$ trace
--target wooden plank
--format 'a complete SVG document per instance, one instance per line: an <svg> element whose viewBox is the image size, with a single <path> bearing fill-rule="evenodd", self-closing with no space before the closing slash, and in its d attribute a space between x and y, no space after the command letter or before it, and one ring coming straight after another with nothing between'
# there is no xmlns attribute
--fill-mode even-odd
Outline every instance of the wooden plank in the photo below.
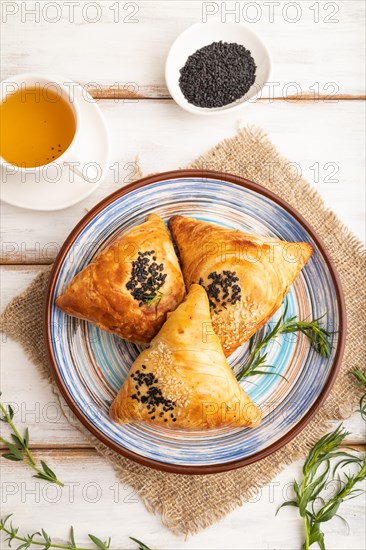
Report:
<svg viewBox="0 0 366 550"><path fill-rule="evenodd" d="M128 87L112 86L102 86L94 87L84 82L79 82L95 100L99 100L103 99L124 100L143 100L158 99L173 99L166 87L162 86L144 86L139 88L134 91ZM305 92L294 94L289 94L278 96L269 97L265 94L258 98L258 101L267 102L276 101L285 99L290 102L298 102L320 100L330 102L336 102L344 100L359 101L365 101L366 95L332 93L331 95L322 93L317 94Z"/></svg>
<svg viewBox="0 0 366 550"><path fill-rule="evenodd" d="M36 458L45 460L65 484L63 489L33 478L23 464L13 464L7 461L2 461L2 515L14 512L13 524L20 527L19 533L33 532L42 528L52 535L54 542L67 539L70 525L74 526L77 543L88 547L87 533L92 533L102 538L112 537L112 548L137 548L128 540L129 535L140 539L152 549L218 550L227 549L234 550L273 549L292 550L300 547L303 540L302 522L295 509L287 508L275 515L279 505L291 495L291 485L294 479L301 479L301 460L289 466L249 502L229 515L224 520L195 536L187 538L173 535L161 525L160 519L147 512L138 494L129 487L118 483L111 464L94 453L83 451L64 451L35 453ZM365 497L363 495L342 505L340 511L350 525L349 536L343 523L335 518L330 524L324 524L327 547L333 550L364 550L364 525Z"/></svg>
<svg viewBox="0 0 366 550"><path fill-rule="evenodd" d="M120 97L168 97L164 75L165 60L171 44L180 33L192 24L207 19L208 23L214 19L230 22L244 23L260 34L267 44L273 56L274 67L270 85L264 91L264 97L286 97L295 94L315 94L325 98L332 94L364 96L365 36L363 31L364 3L357 0L339 0L335 2L314 2L309 0L289 3L285 0L278 2L233 2L155 1L117 2L110 0L92 3L82 0L72 8L69 2L47 3L16 3L4 2L3 12L2 71L3 78L23 72L59 73L84 84L98 97L110 97L111 90ZM213 16L205 14L209 10L217 12Z"/></svg>
<svg viewBox="0 0 366 550"><path fill-rule="evenodd" d="M122 102L104 100L99 102L108 124L112 144L110 169L104 182L90 197L70 208L57 212L37 212L25 210L4 204L1 205L2 228L2 241L1 262L9 264L45 264L53 262L63 242L71 230L90 208L112 192L128 183L137 172L136 159L138 154L143 174L174 169L185 165L221 140L234 135L238 126L253 125L265 128L274 143L284 155L296 163L296 170L312 183L323 197L328 207L333 209L350 228L362 239L364 235L364 211L365 200L363 155L364 151L364 105L359 102L349 101L337 103L293 103L285 101L278 101L271 104L262 102L251 105L240 113L235 113L222 117L196 117L183 111L171 101L154 100L150 101Z"/></svg>
<svg viewBox="0 0 366 550"><path fill-rule="evenodd" d="M87 440L74 426L70 425L62 414L63 409L68 415L69 409L65 403L61 410L48 382L42 380L35 366L25 355L19 344L3 336L1 347L2 379L2 397L5 402L11 402L13 407L16 412L15 417L16 424L23 430L28 426L30 430L32 446L36 447L57 448L61 447L76 448L86 448L90 447ZM2 309L15 296L24 290L38 273L46 268L43 266L2 266L0 270L2 293ZM346 440L347 444L362 444L366 442L365 425L357 412L344 423L345 428L352 434ZM334 429L340 422L332 422L329 429Z"/></svg>

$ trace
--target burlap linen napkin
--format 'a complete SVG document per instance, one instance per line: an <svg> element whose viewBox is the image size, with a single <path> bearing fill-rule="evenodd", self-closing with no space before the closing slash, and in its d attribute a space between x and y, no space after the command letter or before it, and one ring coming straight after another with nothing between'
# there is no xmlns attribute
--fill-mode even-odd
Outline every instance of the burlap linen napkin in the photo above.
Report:
<svg viewBox="0 0 366 550"><path fill-rule="evenodd" d="M192 163L188 168L207 169L232 173L248 178L271 190L291 204L306 218L323 240L331 255L340 275L346 299L348 318L347 343L341 371L330 395L315 417L301 433L287 445L270 456L254 464L226 473L203 476L178 475L156 471L133 462L113 452L88 433L75 417L71 422L87 436L92 446L112 463L120 481L131 485L140 495L148 510L161 515L164 525L176 534L192 534L211 525L254 496L259 488L271 481L286 465L306 455L309 449L328 427L326 421L346 418L355 407L360 393L350 371L365 362L365 339L360 338L360 328L365 315L365 288L363 274L363 247L333 213L325 208L321 198L311 186L298 175L298 170L287 160L280 156L265 134L259 129L243 129L236 136L222 142ZM42 313L45 290L50 270L48 266L34 281L24 293L14 299L7 307L1 318L3 332L20 342L27 353L39 368L41 375L49 380L57 399L62 399L49 373L43 340Z"/></svg>

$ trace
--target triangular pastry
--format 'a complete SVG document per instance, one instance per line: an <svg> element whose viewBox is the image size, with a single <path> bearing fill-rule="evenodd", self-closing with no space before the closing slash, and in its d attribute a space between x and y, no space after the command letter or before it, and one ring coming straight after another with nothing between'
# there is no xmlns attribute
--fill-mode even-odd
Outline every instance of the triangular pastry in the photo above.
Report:
<svg viewBox="0 0 366 550"><path fill-rule="evenodd" d="M219 336L226 356L228 356L253 335L259 328L265 324L281 305L290 286L312 254L312 246L304 242L292 243L268 237L261 237L236 230L232 230L210 223L180 216L173 216L169 222L169 228L179 251L183 274L187 289L193 283L199 283L206 289L209 298L212 320L214 329Z"/></svg>
<svg viewBox="0 0 366 550"><path fill-rule="evenodd" d="M148 216L147 221L135 227L114 241L101 252L90 264L74 277L63 293L56 301L57 306L70 315L92 322L104 329L132 342L147 344L155 336L165 320L168 312L174 310L184 297L185 289L181 271L169 234L163 221L159 216L153 214Z"/></svg>
<svg viewBox="0 0 366 550"><path fill-rule="evenodd" d="M186 298L168 318L156 337L152 341L149 348L141 352L135 361L123 385L111 407L110 412L112 419L121 424L136 421L151 422L172 428L201 430L229 425L235 427L259 425L260 419L260 412L238 383L225 357L218 337L213 331L207 294L201 285L192 285Z"/></svg>

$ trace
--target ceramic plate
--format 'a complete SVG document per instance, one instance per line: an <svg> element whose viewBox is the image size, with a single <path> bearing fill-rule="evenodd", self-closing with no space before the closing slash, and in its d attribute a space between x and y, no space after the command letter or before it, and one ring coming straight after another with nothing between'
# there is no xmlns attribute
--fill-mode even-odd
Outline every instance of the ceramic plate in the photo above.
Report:
<svg viewBox="0 0 366 550"><path fill-rule="evenodd" d="M118 452L146 465L180 473L206 473L223 471L256 461L273 452L294 437L310 420L327 395L334 381L343 353L345 334L345 316L342 292L336 272L319 238L303 218L279 198L252 182L220 173L196 171L176 171L145 178L118 191L103 201L87 214L70 235L59 254L50 278L46 308L46 340L55 377L69 405L88 429L102 441ZM332 333L333 349L329 359L323 358L312 349L304 336L281 337L267 346L268 362L287 379L275 376L257 376L241 381L243 388L263 410L263 422L256 428L226 428L205 432L187 432L139 423L121 426L114 423L108 418L108 407L118 391L141 348L86 322L67 316L55 306L55 298L64 291L71 279L93 259L98 252L119 235L144 221L150 212L158 213L165 221L176 214L194 217L231 228L290 241L306 241L314 247L314 254L292 286L287 298L288 314L304 319L323 317L324 326ZM232 368L236 373L247 359L248 347L246 343L228 359ZM283 312L283 306L269 322L274 323Z"/></svg>

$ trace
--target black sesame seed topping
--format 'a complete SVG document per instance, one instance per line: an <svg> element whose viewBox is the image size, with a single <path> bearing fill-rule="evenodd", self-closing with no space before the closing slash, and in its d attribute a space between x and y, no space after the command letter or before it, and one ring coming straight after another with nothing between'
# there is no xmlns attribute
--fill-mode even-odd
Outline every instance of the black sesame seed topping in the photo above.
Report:
<svg viewBox="0 0 366 550"><path fill-rule="evenodd" d="M184 66L180 71L179 85L183 94L189 103L204 108L210 108L221 107L231 103L243 97L255 82L256 70L256 65L250 51L243 46L236 43L228 43L220 41L206 46L198 50L188 58Z"/></svg>
<svg viewBox="0 0 366 550"><path fill-rule="evenodd" d="M176 404L175 402L164 397L162 390L157 385L159 382L158 378L151 372L146 373L138 369L130 376L136 383L135 388L139 390L134 394L131 397L139 402L143 403L146 407L151 419L152 420L156 418L156 414L159 413L159 417L164 417L165 413L169 411L173 411ZM176 421L174 414L170 412L170 418L174 421ZM146 365L142 365L142 369L146 371ZM164 422L169 421L165 417ZM140 395L142 391L144 395Z"/></svg>
<svg viewBox="0 0 366 550"><path fill-rule="evenodd" d="M218 309L219 305L226 310L227 304L235 305L239 301L241 301L241 287L238 283L239 279L234 271L223 270L222 273L213 272L208 275L208 279L212 281L208 285L204 285L204 282L202 278L199 280L199 284L205 288L209 299L210 307L217 312L222 311L222 309Z"/></svg>
<svg viewBox="0 0 366 550"><path fill-rule="evenodd" d="M152 251L140 252L139 251L137 259L132 262L131 276L126 286L133 298L139 302L139 308L144 304L151 305L155 299L161 299L162 294L159 290L164 285L167 275L161 272L165 269L163 264L158 265L155 260L156 260L155 251L151 250Z"/></svg>

